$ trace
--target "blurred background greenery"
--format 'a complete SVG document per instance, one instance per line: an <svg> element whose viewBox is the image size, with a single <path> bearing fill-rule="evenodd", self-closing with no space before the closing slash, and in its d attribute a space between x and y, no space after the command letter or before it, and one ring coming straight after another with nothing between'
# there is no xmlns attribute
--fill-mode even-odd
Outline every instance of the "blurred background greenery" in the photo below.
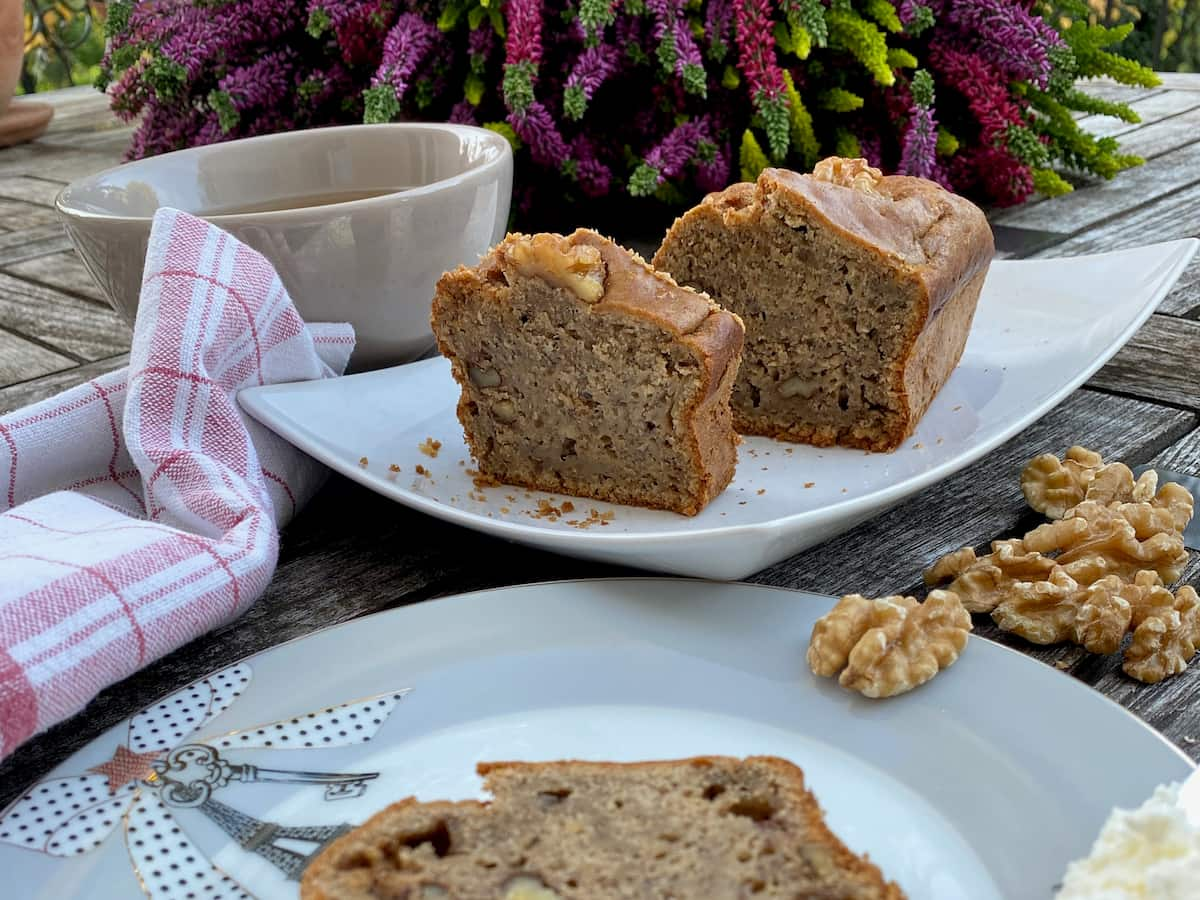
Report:
<svg viewBox="0 0 1200 900"><path fill-rule="evenodd" d="M105 8L103 0L25 0L26 42L25 65L18 91L25 93L91 83L95 78L104 48L103 20ZM1200 72L1200 0L1088 0L1092 21L1112 26L1132 21L1134 30L1119 49L1123 54L1160 71Z"/></svg>
<svg viewBox="0 0 1200 900"><path fill-rule="evenodd" d="M103 23L105 7L101 0L25 0L25 59L17 93L31 93L76 85L90 84L95 80L105 44Z"/></svg>

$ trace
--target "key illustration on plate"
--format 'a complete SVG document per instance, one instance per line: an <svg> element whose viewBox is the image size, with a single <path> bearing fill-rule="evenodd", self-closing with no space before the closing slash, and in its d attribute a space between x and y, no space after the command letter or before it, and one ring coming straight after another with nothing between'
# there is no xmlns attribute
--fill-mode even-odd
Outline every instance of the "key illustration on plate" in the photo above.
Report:
<svg viewBox="0 0 1200 900"><path fill-rule="evenodd" d="M311 858L352 825L265 822L213 796L242 785L289 784L323 789L322 799L329 802L361 796L379 772L345 773L260 767L239 759L242 750L298 750L352 746L370 741L410 689L390 692L205 739L187 739L235 702L251 679L250 667L243 663L220 671L194 683L130 718L126 742L117 746L111 758L80 775L38 782L0 816L0 841L54 857L73 856L93 850L124 820L124 836L133 869L147 894L155 900L171 900L187 895L220 898L250 898L250 891L209 861L176 821L175 811L192 810L216 824L246 852L262 857L291 880L298 879Z"/></svg>

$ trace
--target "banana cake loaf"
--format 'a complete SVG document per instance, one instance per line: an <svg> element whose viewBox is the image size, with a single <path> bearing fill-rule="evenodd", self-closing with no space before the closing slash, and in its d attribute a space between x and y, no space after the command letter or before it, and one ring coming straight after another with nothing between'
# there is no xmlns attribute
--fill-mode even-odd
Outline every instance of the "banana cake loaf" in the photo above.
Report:
<svg viewBox="0 0 1200 900"><path fill-rule="evenodd" d="M478 768L493 801L420 802L410 798L392 805L329 845L304 872L301 900L433 900L560 900L670 897L679 900L732 900L752 897L821 900L904 900L900 887L885 881L876 865L850 851L826 826L820 807L806 788L802 771L790 762L772 757L702 757L685 760L621 764L571 761L481 764Z"/></svg>
<svg viewBox="0 0 1200 900"><path fill-rule="evenodd" d="M442 354L448 358L461 391L457 413L481 475L502 482L546 491L696 514L731 481L737 459L729 400L743 345L743 323L703 294L678 285L632 253L596 233L582 229L570 234L509 235L474 267L460 267L440 278L433 303L432 324Z"/></svg>
<svg viewBox="0 0 1200 900"><path fill-rule="evenodd" d="M982 210L931 181L905 176L885 176L862 160L831 158L820 162L810 176L768 167L754 183L739 183L709 197L674 222L652 262L680 282L704 291L745 321L747 343L731 401L737 431L826 446L837 444L877 451L892 451L910 435L960 359L993 251L993 236Z"/></svg>

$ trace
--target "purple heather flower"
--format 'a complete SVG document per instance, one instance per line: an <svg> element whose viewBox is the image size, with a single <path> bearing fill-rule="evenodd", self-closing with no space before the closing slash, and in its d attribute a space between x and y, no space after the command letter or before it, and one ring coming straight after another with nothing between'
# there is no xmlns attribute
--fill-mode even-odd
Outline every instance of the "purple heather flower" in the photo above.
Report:
<svg viewBox="0 0 1200 900"><path fill-rule="evenodd" d="M471 57L486 60L490 57L496 43L496 37L495 32L491 25L486 20L480 27L472 30L468 37L468 51Z"/></svg>
<svg viewBox="0 0 1200 900"><path fill-rule="evenodd" d="M913 108L907 130L904 137L901 159L898 168L899 173L928 179L932 177L937 164L936 157L937 126L932 109L927 106L916 104Z"/></svg>
<svg viewBox="0 0 1200 900"><path fill-rule="evenodd" d="M977 47L977 52L1014 80L1025 80L1042 89L1046 87L1053 66L1048 52L1062 42L1055 29L1019 2L1011 0L948 0L944 19L958 28L967 39Z"/></svg>
<svg viewBox="0 0 1200 900"><path fill-rule="evenodd" d="M710 132L707 117L701 117L697 119L687 121L677 126L656 146L645 157L646 164L658 171L660 185L666 178L674 178L681 174L689 161L695 156L700 141L710 139Z"/></svg>
<svg viewBox="0 0 1200 900"><path fill-rule="evenodd" d="M616 68L618 60L618 51L614 46L602 44L585 49L578 57L567 79L564 92L564 112L569 119L581 119L587 103L601 84L605 81Z"/></svg>
<svg viewBox="0 0 1200 900"><path fill-rule="evenodd" d="M705 26L705 34L708 41L709 47L713 49L712 55L719 60L723 58L727 50L728 40L733 18L733 8L731 0L709 0L706 11Z"/></svg>
<svg viewBox="0 0 1200 900"><path fill-rule="evenodd" d="M568 147L552 118L549 112L541 102L533 101L525 110L523 114L510 113L508 120L521 140L529 146L534 162L558 170L569 157Z"/></svg>
<svg viewBox="0 0 1200 900"><path fill-rule="evenodd" d="M882 147L880 138L874 133L868 134L856 135L862 157L867 160L868 164L877 168L881 166L882 162Z"/></svg>
<svg viewBox="0 0 1200 900"><path fill-rule="evenodd" d="M441 36L436 26L426 21L414 13L406 13L399 17L384 41L382 60L372 82L372 86L387 84L394 88L397 99L401 99L411 85L414 73Z"/></svg>
<svg viewBox="0 0 1200 900"><path fill-rule="evenodd" d="M448 121L455 124L476 125L478 124L475 113L475 108L469 101L464 99L456 103L452 108L448 116Z"/></svg>
<svg viewBox="0 0 1200 900"><path fill-rule="evenodd" d="M721 190L729 184L731 169L731 151L728 143L718 146L712 159L707 161L702 161L697 164L696 175L697 186L704 192L713 192Z"/></svg>
<svg viewBox="0 0 1200 900"><path fill-rule="evenodd" d="M228 94L235 108L240 111L254 108L271 109L292 92L295 82L295 51L288 47L279 50L267 52L250 65L232 68L218 83L219 87Z"/></svg>
<svg viewBox="0 0 1200 900"><path fill-rule="evenodd" d="M586 136L580 135L572 142L571 149L573 158L577 161L576 177L582 191L589 197L604 197L609 191L612 178L612 170L600 160L594 143Z"/></svg>

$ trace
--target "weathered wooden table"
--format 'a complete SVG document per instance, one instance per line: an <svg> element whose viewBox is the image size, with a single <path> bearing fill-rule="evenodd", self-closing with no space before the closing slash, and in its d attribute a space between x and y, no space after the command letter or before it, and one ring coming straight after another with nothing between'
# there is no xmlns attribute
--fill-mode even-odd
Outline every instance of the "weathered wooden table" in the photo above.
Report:
<svg viewBox="0 0 1200 900"><path fill-rule="evenodd" d="M1200 269L1197 259L1157 312L1125 349L1061 406L980 462L852 531L757 574L750 581L829 594L918 591L923 568L946 551L1020 533L1039 520L1024 505L1016 475L1030 456L1080 443L1132 464L1150 462L1200 476ZM451 593L530 581L631 574L624 570L566 559L518 547L421 516L336 476L283 535L280 567L265 596L242 618L192 643L100 695L82 714L29 742L0 767L0 807L81 745L160 696L251 653L350 618ZM80 265L52 211L53 196L66 182L117 163L129 137L88 89L73 89L53 97L60 111L49 133L32 145L0 150L0 413L44 398L124 363L129 336ZM1097 82L1089 91L1130 101L1143 118L1135 127L1102 117L1086 123L1094 131L1120 135L1126 150L1146 157L1146 164L1109 182L1084 183L1075 193L993 215L999 245L1005 256L1042 257L1088 253L1200 234L1200 76L1166 75L1162 87L1143 91ZM1039 648L999 632L986 617L977 617L976 632L1067 671L1149 722L1200 760L1200 663L1154 687L1123 676L1119 657L1093 656L1072 645ZM1194 582L1200 574L1200 559L1194 559L1184 578Z"/></svg>

